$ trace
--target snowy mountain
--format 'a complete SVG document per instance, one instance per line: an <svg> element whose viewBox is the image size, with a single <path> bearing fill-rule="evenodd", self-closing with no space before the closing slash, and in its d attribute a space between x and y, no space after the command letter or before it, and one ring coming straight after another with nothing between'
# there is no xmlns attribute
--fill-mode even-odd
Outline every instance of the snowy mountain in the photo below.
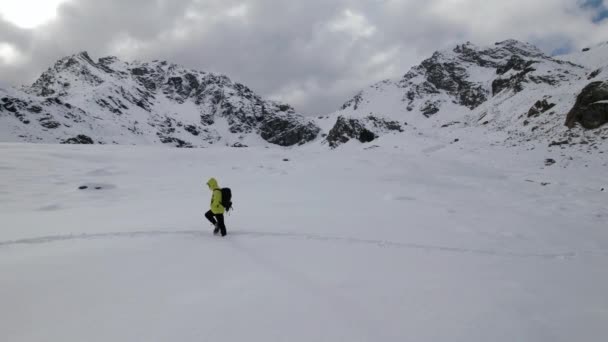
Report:
<svg viewBox="0 0 608 342"><path fill-rule="evenodd" d="M270 143L285 146L300 145L317 139L333 148L352 140L370 142L383 135L391 134L436 136L442 139L482 141L492 145L516 146L531 149L546 146L588 151L603 151L608 136L608 42L573 54L557 57L548 56L532 45L514 40L507 40L488 47L481 47L468 43L435 53L401 77L382 81L362 91L348 101L336 112L311 120L304 118L288 105L262 99L245 86L231 81L227 76L191 70L164 61L142 62L123 62L114 57L106 57L94 62L86 52L61 59L32 85L18 89L0 90L0 141L121 144L164 144L180 147L202 147L211 145L246 146Z"/></svg>
<svg viewBox="0 0 608 342"><path fill-rule="evenodd" d="M60 60L32 85L21 89L0 90L0 141L124 144L149 144L162 143L180 147L206 146L219 143L237 146L267 142L284 146L300 144L315 139L319 131L315 125L298 114L289 105L262 99L244 85L233 82L226 76L191 70L164 61L124 63L115 57L100 58L96 63L84 52Z"/></svg>
<svg viewBox="0 0 608 342"><path fill-rule="evenodd" d="M557 58L550 57L532 45L514 40L507 40L488 47L480 47L467 43L434 54L400 78L382 81L362 91L345 103L339 111L317 119L325 131L325 141L333 148L353 138L365 142L389 132L404 132L409 135L415 129L418 134L428 134L477 138L483 136L492 143L534 148L540 144L558 145L564 147L572 145L584 150L598 150L608 137L608 107L604 101L608 100L608 72L603 71L608 62L607 55L608 45L603 45L574 54Z"/></svg>

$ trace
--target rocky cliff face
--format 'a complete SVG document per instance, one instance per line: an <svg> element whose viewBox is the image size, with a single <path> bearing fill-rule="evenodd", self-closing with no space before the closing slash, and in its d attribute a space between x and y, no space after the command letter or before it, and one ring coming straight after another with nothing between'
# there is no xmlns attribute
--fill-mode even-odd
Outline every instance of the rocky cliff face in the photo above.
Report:
<svg viewBox="0 0 608 342"><path fill-rule="evenodd" d="M370 142L376 139L379 135L391 132L403 132L402 125L396 121L390 121L372 116L360 119L350 118L346 118L341 116L337 118L336 123L327 135L326 140L329 144L330 147L334 148L353 139L355 139L363 143Z"/></svg>
<svg viewBox="0 0 608 342"><path fill-rule="evenodd" d="M607 137L605 95L602 89L608 77L604 71L606 46L559 58L549 57L532 45L513 40L507 40L488 47L479 47L469 43L463 44L447 50L437 52L400 78L380 82L362 91L345 103L339 111L321 120L320 124L328 120L336 121L331 128L335 131L344 131L344 120L374 117L410 123L410 127L436 131L440 130L453 131L463 128L477 127L488 134L496 132L505 145L536 144L549 144L556 141L566 141L565 145L584 145L584 148L597 150ZM332 147L349 140L342 139L338 142L328 141ZM359 129L367 129L368 125L363 124ZM568 112L568 127L564 126ZM596 130L591 135L586 129Z"/></svg>
<svg viewBox="0 0 608 342"><path fill-rule="evenodd" d="M283 146L299 145L315 139L320 129L299 114L289 105L263 99L245 86L232 81L227 76L187 69L164 61L144 62L123 62L115 57L107 57L94 61L84 52L60 60L43 74L33 85L20 89L0 90L0 119L4 128L0 131L0 138L4 141L53 142L83 142L129 144L148 144L161 143L179 147L207 146L213 144L244 145L266 142Z"/></svg>
<svg viewBox="0 0 608 342"><path fill-rule="evenodd" d="M591 83L584 88L577 98L577 100L573 108L569 113L567 117L566 125L571 128L575 127L577 123L588 129L596 129L601 127L608 123L608 81L598 81Z"/></svg>

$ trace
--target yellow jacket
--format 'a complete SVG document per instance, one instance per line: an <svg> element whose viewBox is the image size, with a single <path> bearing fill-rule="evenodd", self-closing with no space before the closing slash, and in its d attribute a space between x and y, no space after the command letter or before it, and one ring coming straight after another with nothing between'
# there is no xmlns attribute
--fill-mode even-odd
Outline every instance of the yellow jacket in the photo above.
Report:
<svg viewBox="0 0 608 342"><path fill-rule="evenodd" d="M211 212L216 215L224 214L225 209L222 205L222 193L217 181L215 178L211 178L207 183L208 187L212 191L211 206Z"/></svg>

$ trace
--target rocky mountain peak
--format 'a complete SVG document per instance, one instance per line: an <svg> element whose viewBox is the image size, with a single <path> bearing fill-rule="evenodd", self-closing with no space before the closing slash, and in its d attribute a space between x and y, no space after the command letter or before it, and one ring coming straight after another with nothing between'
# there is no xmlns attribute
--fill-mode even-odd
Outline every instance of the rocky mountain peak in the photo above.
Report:
<svg viewBox="0 0 608 342"><path fill-rule="evenodd" d="M11 116L20 117L20 122L29 124L35 120L29 118L30 114L45 113L43 131L22 139L36 140L41 136L47 136L60 141L85 141L71 138L80 135L90 136L92 141L106 143L129 143L133 141L158 142L181 147L202 146L223 141L235 141L240 146L257 137L274 144L289 146L306 142L316 138L319 128L299 114L289 105L263 99L244 84L233 82L228 76L190 69L164 61L140 62L124 62L113 56L100 58L96 63L85 51L60 59L31 86L22 89L33 98L27 100L11 99ZM35 113L27 111L29 102L35 107ZM99 132L112 132L111 138Z"/></svg>
<svg viewBox="0 0 608 342"><path fill-rule="evenodd" d="M528 57L546 57L546 55L539 49L535 46L529 43L520 41L513 39L509 39L501 42L497 42L494 44L496 48L506 50L513 54Z"/></svg>
<svg viewBox="0 0 608 342"><path fill-rule="evenodd" d="M539 140L565 141L569 144L579 141L596 149L598 145L590 142L606 139L608 117L606 103L608 99L605 88L608 66L605 56L608 51L608 45L603 45L577 53L557 58L547 55L531 44L510 39L487 46L478 46L469 42L436 52L409 71L399 79L387 80L377 83L358 93L341 107L333 116L342 119L337 121L333 136L344 137L333 141L334 146L355 137L357 132L373 131L373 127L365 122L365 118L373 117L399 121L416 122L423 126L430 125L424 121L436 122L442 120L438 127L476 126L501 132L509 132L509 139L517 143ZM579 126L584 129L595 129L594 138L575 132ZM351 124L349 130L344 128L351 118L358 120L357 125ZM570 113L567 123L571 131L565 131L566 113Z"/></svg>
<svg viewBox="0 0 608 342"><path fill-rule="evenodd" d="M86 51L84 51L73 55L62 58L55 63L53 67L44 72L30 87L23 88L27 93L38 96L65 96L74 83L80 83L87 84L94 87L104 83L103 73L112 73L113 71L106 66L102 64L95 63Z"/></svg>
<svg viewBox="0 0 608 342"><path fill-rule="evenodd" d="M544 54L537 48L530 44L514 40L507 40L490 47L479 47L470 43L458 45L454 48L436 52L430 58L423 61L419 66L413 68L398 82L399 86L405 90L404 101L408 103L408 111L414 111L417 107L424 116L436 114L444 101L437 100L439 94L446 94L451 98L450 102L471 109L475 109L492 97L505 90L517 93L523 89L522 83L546 83L554 85L569 79L567 75L573 65L563 66L564 62L556 60ZM545 64L541 69L534 66L539 64Z"/></svg>
<svg viewBox="0 0 608 342"><path fill-rule="evenodd" d="M83 70L86 70L90 68L98 68L98 64L94 61L86 51L83 51L76 54L62 58L56 62L52 70L57 73L67 72L68 73L72 73L76 75Z"/></svg>

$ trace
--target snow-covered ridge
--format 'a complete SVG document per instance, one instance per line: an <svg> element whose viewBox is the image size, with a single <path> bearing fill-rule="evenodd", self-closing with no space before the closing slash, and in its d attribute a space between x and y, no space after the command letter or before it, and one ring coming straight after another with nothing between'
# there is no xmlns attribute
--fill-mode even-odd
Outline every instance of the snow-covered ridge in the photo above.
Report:
<svg viewBox="0 0 608 342"><path fill-rule="evenodd" d="M64 142L77 137L86 137L94 143L143 144L162 143L181 147L206 146L218 143L239 146L254 144L271 143L286 146L305 143L316 138L318 131L317 127L298 113L289 105L263 99L246 86L232 81L227 76L189 69L164 61L142 62L124 62L115 57L103 57L96 62L85 52L60 59L32 85L0 92L0 118L3 127L0 131L0 140L7 141L45 142Z"/></svg>
<svg viewBox="0 0 608 342"><path fill-rule="evenodd" d="M202 147L219 144L239 147L271 143L285 146L298 145L317 140L334 147L354 139L366 143L388 134L398 134L405 139L412 134L422 134L461 141L474 140L494 144L534 149L540 146L577 147L573 150L603 151L608 134L608 114L606 110L608 71L608 44L603 44L569 55L557 57L548 56L533 45L515 40L508 40L488 46L478 46L469 42L438 51L400 77L381 81L361 91L335 112L311 120L300 115L289 105L263 99L247 87L223 75L187 69L165 61L139 62L124 62L115 57L105 57L95 61L85 52L60 59L32 85L16 89L0 90L0 141L124 144L164 144L181 147Z"/></svg>
<svg viewBox="0 0 608 342"><path fill-rule="evenodd" d="M556 57L559 59L570 61L577 64L582 65L590 69L596 70L597 69L602 68L608 65L608 42L604 42L599 44L592 46L584 48L580 51L576 52L570 54Z"/></svg>

